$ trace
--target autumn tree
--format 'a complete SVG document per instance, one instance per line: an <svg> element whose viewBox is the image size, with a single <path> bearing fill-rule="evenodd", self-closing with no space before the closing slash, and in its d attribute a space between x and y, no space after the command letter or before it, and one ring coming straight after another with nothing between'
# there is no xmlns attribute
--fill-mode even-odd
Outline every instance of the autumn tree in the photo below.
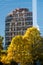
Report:
<svg viewBox="0 0 43 65"><path fill-rule="evenodd" d="M0 64L3 64L3 62L1 61L3 57L3 60L5 60L7 53L7 51L3 49L3 45L2 47L3 42L3 38L4 37L0 36Z"/></svg>
<svg viewBox="0 0 43 65"><path fill-rule="evenodd" d="M19 63L21 64L19 65L28 65L29 62L29 65L32 63L34 65L36 64L34 63L38 60L40 59L38 58L42 58L42 52L43 50L41 48L43 47L41 43L42 43L41 40L42 42L41 38L39 29L38 31L37 28L33 27L29 28L28 28L23 36L21 35L20 35L13 37L13 38L10 45L9 46L7 52L7 57L5 59L5 56L2 60L3 63L7 63L11 64L9 63L13 61ZM39 49L40 49L40 50L39 51ZM41 52L41 50L42 50L42 51Z"/></svg>
<svg viewBox="0 0 43 65"><path fill-rule="evenodd" d="M39 44L39 49L38 54L39 52L39 58L38 58L41 63L41 65L43 65L43 37L41 35L40 46Z"/></svg>
<svg viewBox="0 0 43 65"><path fill-rule="evenodd" d="M2 45L3 41L3 37L0 36L0 52L3 48Z"/></svg>
<svg viewBox="0 0 43 65"><path fill-rule="evenodd" d="M1 60L1 52L3 48L2 46L3 40L3 38L4 37L0 36L0 62Z"/></svg>
<svg viewBox="0 0 43 65"><path fill-rule="evenodd" d="M33 27L32 28L28 28L25 33L23 37L25 38L23 39L26 39L28 41L29 45L30 49L29 47L30 53L32 56L32 60L34 65L36 64L34 63L38 60L39 54L39 52L38 52L41 45L40 42L41 38L39 29L38 31L37 28Z"/></svg>
<svg viewBox="0 0 43 65"><path fill-rule="evenodd" d="M7 63L10 63L12 61L16 61L16 62L21 64L19 65L25 65L27 61L28 62L31 62L32 61L31 57L32 58L30 53L29 55L29 49L28 51L29 47L27 40L26 43L23 38L23 36L19 35L17 36L16 36L12 39L11 43L8 48L8 52L5 63L7 60Z"/></svg>

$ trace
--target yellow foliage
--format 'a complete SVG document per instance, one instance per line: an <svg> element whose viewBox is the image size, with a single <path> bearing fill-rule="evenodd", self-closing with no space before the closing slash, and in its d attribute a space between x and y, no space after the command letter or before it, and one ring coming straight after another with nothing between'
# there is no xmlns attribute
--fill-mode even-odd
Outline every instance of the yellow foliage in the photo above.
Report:
<svg viewBox="0 0 43 65"><path fill-rule="evenodd" d="M33 28L28 28L23 36L21 35L16 36L12 39L11 43L8 48L7 53L8 53L6 59L7 62L11 62L9 61L13 60L17 62L23 63L24 62L32 62L34 60L32 59L37 59L38 55L39 44L40 40L40 34L38 30L36 28L32 27ZM4 59L4 58L3 57L3 59ZM3 60L2 59L2 61L3 61Z"/></svg>
<svg viewBox="0 0 43 65"><path fill-rule="evenodd" d="M26 40L22 38L24 37L19 35L17 36L15 36L12 40L10 45L8 49L8 53L7 58L9 55L9 57L13 57L11 58L17 62L21 62L26 61L27 62L28 61L29 62L30 61L29 58L30 60L32 56L31 56L29 52L29 47L30 49L28 41L24 41ZM13 56L11 56L11 55L12 55ZM8 58L8 59L9 59L10 58Z"/></svg>
<svg viewBox="0 0 43 65"><path fill-rule="evenodd" d="M6 55L2 56L1 61L3 63L7 62L6 61L6 56L4 56Z"/></svg>

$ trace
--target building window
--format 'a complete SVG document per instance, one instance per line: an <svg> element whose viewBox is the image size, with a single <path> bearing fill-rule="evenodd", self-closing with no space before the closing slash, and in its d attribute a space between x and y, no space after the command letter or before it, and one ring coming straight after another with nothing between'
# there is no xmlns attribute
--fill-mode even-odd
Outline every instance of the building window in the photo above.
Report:
<svg viewBox="0 0 43 65"><path fill-rule="evenodd" d="M17 27L17 31L21 30L21 27Z"/></svg>
<svg viewBox="0 0 43 65"><path fill-rule="evenodd" d="M17 23L17 26L21 26L21 22L19 20Z"/></svg>
<svg viewBox="0 0 43 65"><path fill-rule="evenodd" d="M22 25L24 25L24 22L22 22Z"/></svg>
<svg viewBox="0 0 43 65"><path fill-rule="evenodd" d="M9 37L6 37L5 40L9 40Z"/></svg>
<svg viewBox="0 0 43 65"><path fill-rule="evenodd" d="M8 31L7 33L5 33L6 36L10 36L9 35Z"/></svg>
<svg viewBox="0 0 43 65"><path fill-rule="evenodd" d="M6 22L11 22L12 19L13 21L13 17L12 16L8 16L6 19Z"/></svg>
<svg viewBox="0 0 43 65"><path fill-rule="evenodd" d="M5 31L9 31L9 28L6 28Z"/></svg>
<svg viewBox="0 0 43 65"><path fill-rule="evenodd" d="M14 14L14 17L18 17L18 14Z"/></svg>
<svg viewBox="0 0 43 65"><path fill-rule="evenodd" d="M15 30L14 35L17 35L17 31L16 32Z"/></svg>
<svg viewBox="0 0 43 65"><path fill-rule="evenodd" d="M33 22L30 22L30 25L33 25Z"/></svg>
<svg viewBox="0 0 43 65"><path fill-rule="evenodd" d="M18 30L17 35L20 35L21 33L21 31L19 31Z"/></svg>
<svg viewBox="0 0 43 65"><path fill-rule="evenodd" d="M9 23L4 24L7 26L8 26L11 24Z"/></svg>
<svg viewBox="0 0 43 65"><path fill-rule="evenodd" d="M7 44L5 45L8 45L12 42L9 41L5 43Z"/></svg>
<svg viewBox="0 0 43 65"><path fill-rule="evenodd" d="M25 22L25 25L29 25L29 22Z"/></svg>
<svg viewBox="0 0 43 65"><path fill-rule="evenodd" d="M32 17L26 17L25 20L26 21L32 20Z"/></svg>
<svg viewBox="0 0 43 65"><path fill-rule="evenodd" d="M34 24L30 21L31 22L25 22L25 25L30 25Z"/></svg>
<svg viewBox="0 0 43 65"><path fill-rule="evenodd" d="M15 28L14 26L14 30L15 32Z"/></svg>

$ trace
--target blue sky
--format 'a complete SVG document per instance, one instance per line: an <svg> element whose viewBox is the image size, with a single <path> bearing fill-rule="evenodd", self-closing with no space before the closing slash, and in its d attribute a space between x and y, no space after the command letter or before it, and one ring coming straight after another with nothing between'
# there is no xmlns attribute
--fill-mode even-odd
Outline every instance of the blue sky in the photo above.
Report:
<svg viewBox="0 0 43 65"><path fill-rule="evenodd" d="M5 36L5 18L8 14L9 13L15 9L18 8L28 8L31 12L32 10L32 0L0 0L0 35ZM39 22L37 22L39 26L40 30L43 36L43 0L37 0L37 14L38 16L37 21Z"/></svg>
<svg viewBox="0 0 43 65"><path fill-rule="evenodd" d="M36 0L38 1L37 6L38 6L37 9L37 16L38 14L37 18L38 17L37 19L40 30L43 36L43 0Z"/></svg>

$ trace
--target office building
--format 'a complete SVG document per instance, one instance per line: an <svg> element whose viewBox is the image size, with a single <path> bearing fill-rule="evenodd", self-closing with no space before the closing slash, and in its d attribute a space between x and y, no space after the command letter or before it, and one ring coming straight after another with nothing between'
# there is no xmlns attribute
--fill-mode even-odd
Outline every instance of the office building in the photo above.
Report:
<svg viewBox="0 0 43 65"><path fill-rule="evenodd" d="M26 29L33 26L33 25L32 12L28 11L30 10L26 8L18 8L16 9L7 15L5 22L5 44L6 46L10 44L12 38L17 35L23 35L25 33Z"/></svg>

